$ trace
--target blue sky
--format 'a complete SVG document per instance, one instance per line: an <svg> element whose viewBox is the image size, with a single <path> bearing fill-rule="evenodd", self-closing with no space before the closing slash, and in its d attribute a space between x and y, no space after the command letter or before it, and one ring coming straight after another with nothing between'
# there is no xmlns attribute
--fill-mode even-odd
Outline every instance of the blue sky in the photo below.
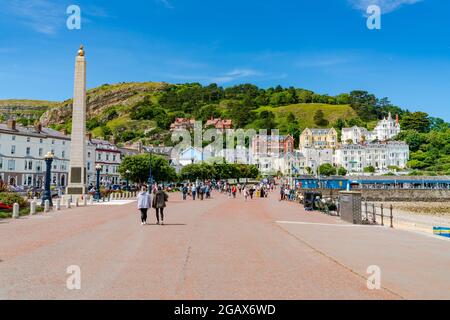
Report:
<svg viewBox="0 0 450 320"><path fill-rule="evenodd" d="M387 96L395 104L411 110L424 110L435 116L450 120L450 1L446 0L233 0L198 0L92 1L0 0L0 99L17 98L63 100L72 96L74 57L80 44L84 43L88 62L88 84L90 88L106 83L126 81L150 81L218 83L224 87L239 83L253 83L262 87L281 85L300 87L332 95L357 89L367 90L381 97ZM374 3L382 7L382 30L369 30L366 26L365 8ZM80 5L83 20L81 30L67 30L66 25L66 8L72 4Z"/></svg>

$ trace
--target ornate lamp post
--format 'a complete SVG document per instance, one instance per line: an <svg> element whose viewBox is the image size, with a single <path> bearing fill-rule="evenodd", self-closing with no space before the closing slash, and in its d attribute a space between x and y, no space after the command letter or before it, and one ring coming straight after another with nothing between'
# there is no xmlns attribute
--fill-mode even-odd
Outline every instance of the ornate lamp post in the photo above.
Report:
<svg viewBox="0 0 450 320"><path fill-rule="evenodd" d="M129 176L131 172L128 170L126 170L126 190L128 191L130 190L129 185Z"/></svg>
<svg viewBox="0 0 450 320"><path fill-rule="evenodd" d="M96 170L96 191L94 197L97 201L100 201L101 196L100 189L100 173L102 169L102 166L99 164L97 164L95 168Z"/></svg>
<svg viewBox="0 0 450 320"><path fill-rule="evenodd" d="M52 197L50 188L51 184L51 168L54 156L51 152L49 152L45 155L44 159L46 163L46 174L44 187L44 191L42 199L42 204L40 205L44 206L46 200L50 200L49 201L50 206L53 206L52 201Z"/></svg>
<svg viewBox="0 0 450 320"><path fill-rule="evenodd" d="M149 191L151 192L152 187L153 183L152 170L151 158L152 160L152 151L150 148L150 152L149 169L149 176L148 181Z"/></svg>

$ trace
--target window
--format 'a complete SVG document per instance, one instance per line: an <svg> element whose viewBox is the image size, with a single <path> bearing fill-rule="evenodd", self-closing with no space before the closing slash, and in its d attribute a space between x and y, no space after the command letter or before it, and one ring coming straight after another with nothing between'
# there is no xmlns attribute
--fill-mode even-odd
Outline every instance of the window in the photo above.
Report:
<svg viewBox="0 0 450 320"><path fill-rule="evenodd" d="M8 170L12 171L15 170L15 160L10 159L9 161L8 159Z"/></svg>
<svg viewBox="0 0 450 320"><path fill-rule="evenodd" d="M98 160L101 160L102 158L102 156L100 152L98 155Z"/></svg>
<svg viewBox="0 0 450 320"><path fill-rule="evenodd" d="M32 161L29 161L28 164L28 170L32 170L32 166L33 168L32 163L33 165Z"/></svg>
<svg viewBox="0 0 450 320"><path fill-rule="evenodd" d="M89 151L87 154L88 159L89 158L91 157L91 153Z"/></svg>
<svg viewBox="0 0 450 320"><path fill-rule="evenodd" d="M31 137L27 137L27 142L30 142L31 139L29 138Z"/></svg>
<svg viewBox="0 0 450 320"><path fill-rule="evenodd" d="M43 149L41 148L39 148L39 156L42 156L43 154Z"/></svg>
<svg viewBox="0 0 450 320"><path fill-rule="evenodd" d="M106 161L109 161L109 154L106 154Z"/></svg>
<svg viewBox="0 0 450 320"><path fill-rule="evenodd" d="M17 146L13 145L11 147L11 154L15 154L16 147Z"/></svg>
<svg viewBox="0 0 450 320"><path fill-rule="evenodd" d="M3 167L3 160L4 159L0 158L0 169L4 168Z"/></svg>
<svg viewBox="0 0 450 320"><path fill-rule="evenodd" d="M30 155L31 153L31 149L32 148L28 147L26 149L26 155Z"/></svg>
<svg viewBox="0 0 450 320"><path fill-rule="evenodd" d="M62 151L62 158L65 158L65 151Z"/></svg>
<svg viewBox="0 0 450 320"><path fill-rule="evenodd" d="M53 146L55 144L55 140L52 140L51 144L52 143Z"/></svg>
<svg viewBox="0 0 450 320"><path fill-rule="evenodd" d="M43 139L41 137L40 142L41 143L43 143Z"/></svg>
<svg viewBox="0 0 450 320"><path fill-rule="evenodd" d="M12 137L12 141L15 141L16 140L16 136L13 135Z"/></svg>

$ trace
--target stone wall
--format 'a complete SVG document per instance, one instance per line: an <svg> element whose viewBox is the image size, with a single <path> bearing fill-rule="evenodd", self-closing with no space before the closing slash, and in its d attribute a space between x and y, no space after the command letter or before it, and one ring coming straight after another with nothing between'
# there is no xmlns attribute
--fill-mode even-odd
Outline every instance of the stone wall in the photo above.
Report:
<svg viewBox="0 0 450 320"><path fill-rule="evenodd" d="M352 191L361 191L363 201L400 201L423 202L443 202L450 201L450 190L435 190L413 189L395 189L391 190L375 189L352 189ZM334 198L338 196L340 190L310 190L313 191L322 192L323 197L327 198L330 197Z"/></svg>

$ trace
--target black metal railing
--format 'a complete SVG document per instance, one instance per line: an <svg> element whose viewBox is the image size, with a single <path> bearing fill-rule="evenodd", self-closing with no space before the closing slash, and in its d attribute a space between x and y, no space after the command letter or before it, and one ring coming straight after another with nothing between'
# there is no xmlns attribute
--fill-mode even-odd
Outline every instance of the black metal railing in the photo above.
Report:
<svg viewBox="0 0 450 320"><path fill-rule="evenodd" d="M362 205L362 213L363 223L368 224L376 224L380 223L381 227L385 225L387 218L390 228L393 228L393 205L391 204L385 208L384 204L376 205L375 203L363 202ZM379 217L379 220L376 218Z"/></svg>

